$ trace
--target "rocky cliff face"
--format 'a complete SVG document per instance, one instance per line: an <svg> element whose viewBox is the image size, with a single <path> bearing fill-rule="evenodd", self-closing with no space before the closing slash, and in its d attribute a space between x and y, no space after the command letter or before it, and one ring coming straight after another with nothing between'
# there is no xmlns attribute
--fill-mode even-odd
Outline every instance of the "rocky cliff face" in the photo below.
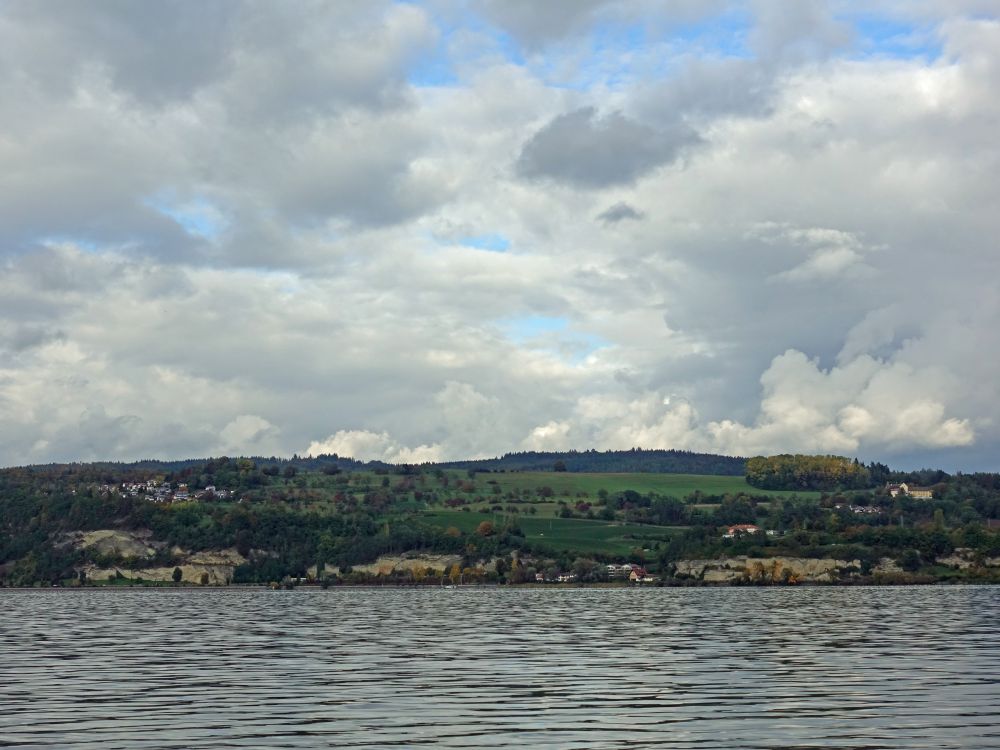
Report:
<svg viewBox="0 0 1000 750"><path fill-rule="evenodd" d="M121 568L99 568L92 566L85 567L83 570L89 580L104 580L111 576L116 576L120 573L126 579L150 581L171 581L175 566L181 569L183 582L198 584L205 582L212 585L224 585L232 582L233 574L238 563L225 565L187 562L174 566L141 568L132 570Z"/></svg>
<svg viewBox="0 0 1000 750"><path fill-rule="evenodd" d="M676 576L688 577L710 583L756 582L761 583L831 582L860 575L861 560L818 559L789 557L756 558L741 556L731 558L708 560L684 560L676 562Z"/></svg>
<svg viewBox="0 0 1000 750"><path fill-rule="evenodd" d="M78 532L69 535L67 541L80 549L94 549L105 555L117 555L123 558L131 558L137 562L129 566L103 567L92 565L82 566L81 571L91 580L100 580L120 576L128 579L154 581L172 581L174 568L180 568L183 582L194 583L225 584L231 582L236 567L246 562L245 558L234 549L204 551L192 553L176 547L170 551L178 561L176 565L156 565L142 566L142 561L151 561L158 553L166 548L166 544L152 539L148 531L97 530L89 532Z"/></svg>
<svg viewBox="0 0 1000 750"><path fill-rule="evenodd" d="M126 531L110 529L82 532L72 532L66 536L66 542L80 549L91 549L105 555L118 555L126 558L130 557L142 560L151 558L167 545L151 539L151 534L148 530Z"/></svg>
<svg viewBox="0 0 1000 750"><path fill-rule="evenodd" d="M727 584L734 583L828 583L853 579L861 576L862 564L860 560L821 559L788 557L754 558L742 556L730 558L709 560L682 560L675 563L675 575L682 578L689 578L709 583ZM1000 558L983 558L974 554L972 550L959 548L948 555L937 558L936 564L963 570L974 568L1000 568ZM898 575L906 573L894 559L886 557L881 559L872 568L870 572L875 575Z"/></svg>
<svg viewBox="0 0 1000 750"><path fill-rule="evenodd" d="M395 572L409 572L418 568L432 570L442 574L447 571L455 564L461 564L462 558L456 555L411 555L381 555L374 563L354 565L353 570L374 575L389 575Z"/></svg>
<svg viewBox="0 0 1000 750"><path fill-rule="evenodd" d="M955 548L951 554L940 557L936 561L938 564L962 570L979 567L991 568L1000 567L1000 557L983 557L976 554L975 551L969 548Z"/></svg>

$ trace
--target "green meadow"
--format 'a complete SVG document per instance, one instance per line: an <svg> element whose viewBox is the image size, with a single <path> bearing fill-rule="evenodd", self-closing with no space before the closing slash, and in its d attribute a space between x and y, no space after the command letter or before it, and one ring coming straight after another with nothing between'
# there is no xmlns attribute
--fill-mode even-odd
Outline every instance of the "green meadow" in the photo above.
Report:
<svg viewBox="0 0 1000 750"><path fill-rule="evenodd" d="M660 495L682 498L698 490L709 495L732 494L741 492L774 497L786 497L796 494L803 498L818 498L820 493L764 490L752 487L740 476L643 473L508 472L503 473L477 474L475 481L477 485L496 483L504 493L511 491L534 490L543 486L549 486L557 497L576 497L581 493L594 498L601 489L611 494L628 490L633 490L642 494L656 493Z"/></svg>
<svg viewBox="0 0 1000 750"><path fill-rule="evenodd" d="M534 517L522 515L516 519L527 540L543 542L557 551L573 551L628 556L637 548L648 548L654 543L668 540L680 528L582 519L568 519L553 517ZM499 523L508 517L500 513L465 512L454 510L435 510L424 513L424 519L431 523L445 528L452 526L470 534L484 521Z"/></svg>
<svg viewBox="0 0 1000 750"><path fill-rule="evenodd" d="M630 489L643 495L654 494L682 499L697 491L714 496L744 492L759 496L788 497L797 494L793 492L760 490L749 486L741 476L695 475L648 473L495 472L477 474L474 479L476 500L471 492L461 493L471 501L466 508L447 509L434 505L421 515L428 522L445 528L452 526L466 533L473 533L482 521L491 521L498 525L515 518L527 540L541 542L558 551L630 556L637 549L647 549L685 528L628 523L618 520L563 518L558 515L562 504L572 506L581 501L595 503L602 489L612 496ZM465 472L448 471L449 478L457 485L470 481ZM803 499L819 497L819 492L797 493ZM540 488L549 488L553 492L541 496ZM511 504L510 495L521 497ZM710 510L713 505L697 505Z"/></svg>

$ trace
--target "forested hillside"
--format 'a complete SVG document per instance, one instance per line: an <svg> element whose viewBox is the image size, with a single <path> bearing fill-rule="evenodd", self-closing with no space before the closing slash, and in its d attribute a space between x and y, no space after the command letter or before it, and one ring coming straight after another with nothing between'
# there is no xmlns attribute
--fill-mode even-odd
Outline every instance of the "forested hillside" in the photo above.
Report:
<svg viewBox="0 0 1000 750"><path fill-rule="evenodd" d="M634 448L629 450L612 451L524 452L508 453L498 458L451 462L440 464L444 468L474 469L482 471L544 471L640 473L647 472L733 476L744 475L745 458L676 450L649 450Z"/></svg>
<svg viewBox="0 0 1000 750"><path fill-rule="evenodd" d="M480 471L542 471L563 470L571 472L604 472L627 473L640 472L738 476L743 476L746 458L735 457L676 450L649 450L634 448L629 450L609 451L516 452L493 458L424 464L422 468L473 469ZM395 465L379 461L362 461L333 454L306 457L294 456L290 458L255 456L245 457L259 467L289 467L307 471L322 471L333 466L342 470L362 470L395 469ZM133 462L99 462L86 465L89 471L121 472L130 470L172 472L203 464L207 459L193 458L173 461L145 460Z"/></svg>
<svg viewBox="0 0 1000 750"><path fill-rule="evenodd" d="M873 472L855 459L825 455L793 455L783 454L767 457L753 457L746 462L746 480L750 485L764 489L807 490L861 489L873 485Z"/></svg>
<svg viewBox="0 0 1000 750"><path fill-rule="evenodd" d="M294 463L222 458L172 464L84 464L13 468L0 471L0 586L169 581L172 573L188 582L263 583L306 577L335 582L424 582L445 572L466 581L523 582L544 571L576 576L574 580L599 581L606 564L628 562L647 567L658 581L691 582L678 571L681 561L746 555L855 560L856 576L896 570L917 580L990 580L1000 562L1000 537L991 526L1000 516L1000 477L993 474L966 475L921 474L935 479L932 501L890 496L885 487L796 493L753 488L738 477L714 475L484 471L409 466L341 469L340 459L319 460L320 471L301 468ZM394 559L384 573L379 560Z"/></svg>

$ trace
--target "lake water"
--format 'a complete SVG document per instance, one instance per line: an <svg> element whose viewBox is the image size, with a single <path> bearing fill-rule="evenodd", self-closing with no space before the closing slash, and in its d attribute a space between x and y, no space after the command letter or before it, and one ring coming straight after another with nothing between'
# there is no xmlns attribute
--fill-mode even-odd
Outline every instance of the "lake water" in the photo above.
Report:
<svg viewBox="0 0 1000 750"><path fill-rule="evenodd" d="M182 590L0 591L0 746L80 748L481 748L1000 748L1000 587L920 587L908 588L658 589L353 589L324 591Z"/></svg>

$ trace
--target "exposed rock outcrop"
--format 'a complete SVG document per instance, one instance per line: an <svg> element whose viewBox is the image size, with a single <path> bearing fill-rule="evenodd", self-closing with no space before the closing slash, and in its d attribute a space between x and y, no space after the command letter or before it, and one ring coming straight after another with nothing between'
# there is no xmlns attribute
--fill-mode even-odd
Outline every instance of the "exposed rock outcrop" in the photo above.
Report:
<svg viewBox="0 0 1000 750"><path fill-rule="evenodd" d="M1000 567L1000 558L980 557L973 549L967 548L956 548L949 555L938 557L936 561L938 564L943 565L961 570L978 567Z"/></svg>
<svg viewBox="0 0 1000 750"><path fill-rule="evenodd" d="M822 559L787 557L755 558L740 556L713 560L680 560L675 565L675 575L693 578L709 583L760 582L831 582L859 575L861 570L861 560L850 561L833 559Z"/></svg>
<svg viewBox="0 0 1000 750"><path fill-rule="evenodd" d="M220 565L183 563L176 566L153 567L131 570L120 568L98 568L91 566L84 567L83 571L89 580L104 580L110 577L121 577L132 580L157 581L171 581L175 567L179 567L182 572L182 582L199 584L204 582L213 585L219 585L231 583L236 565Z"/></svg>
<svg viewBox="0 0 1000 750"><path fill-rule="evenodd" d="M103 529L86 532L73 532L67 535L66 541L79 549L91 549L105 555L117 555L123 557L133 557L139 559L149 559L155 556L165 545L152 539L149 530L128 531L109 529Z"/></svg>
<svg viewBox="0 0 1000 750"><path fill-rule="evenodd" d="M883 557L872 569L872 574L896 574L904 572L903 570L894 559L887 557Z"/></svg>
<svg viewBox="0 0 1000 750"><path fill-rule="evenodd" d="M91 564L82 566L79 570L92 580L102 580L111 577L121 577L134 580L141 579L149 581L172 581L175 568L180 568L183 582L194 583L224 584L231 582L236 567L246 562L246 558L234 549L210 550L191 553L175 546L170 552L178 561L173 565L150 565L146 567L128 566L101 567ZM87 532L75 532L67 535L67 541L80 549L94 550L103 555L114 556L125 559L132 558L137 561L150 560L167 547L165 543L152 539L149 531L98 530Z"/></svg>
<svg viewBox="0 0 1000 750"><path fill-rule="evenodd" d="M425 569L429 568L441 572L445 572L455 564L461 564L462 558L457 555L415 555L406 554L402 555L382 555L373 563L352 566L355 571L375 575L389 575L396 571L412 571L418 568Z"/></svg>

